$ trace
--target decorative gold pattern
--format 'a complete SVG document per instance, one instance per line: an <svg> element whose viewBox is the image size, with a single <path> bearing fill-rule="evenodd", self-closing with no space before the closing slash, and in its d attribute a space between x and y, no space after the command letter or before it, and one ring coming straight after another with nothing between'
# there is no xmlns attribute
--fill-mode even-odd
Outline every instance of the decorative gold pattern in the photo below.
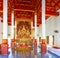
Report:
<svg viewBox="0 0 60 58"><path fill-rule="evenodd" d="M23 42L27 43L30 39L31 31L31 26L30 22L24 21L19 21L17 25L17 39L19 43L25 43Z"/></svg>

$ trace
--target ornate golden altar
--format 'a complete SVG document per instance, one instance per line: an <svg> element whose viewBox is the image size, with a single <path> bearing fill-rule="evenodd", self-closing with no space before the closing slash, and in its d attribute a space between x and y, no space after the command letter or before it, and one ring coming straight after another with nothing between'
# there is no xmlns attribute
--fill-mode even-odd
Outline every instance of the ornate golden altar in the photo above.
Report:
<svg viewBox="0 0 60 58"><path fill-rule="evenodd" d="M30 22L26 21L21 21L17 22L17 33L16 31L17 35L16 43L18 43L17 47L16 45L16 50L19 51L30 51L31 47L30 43L31 37L30 39L31 31L31 26Z"/></svg>

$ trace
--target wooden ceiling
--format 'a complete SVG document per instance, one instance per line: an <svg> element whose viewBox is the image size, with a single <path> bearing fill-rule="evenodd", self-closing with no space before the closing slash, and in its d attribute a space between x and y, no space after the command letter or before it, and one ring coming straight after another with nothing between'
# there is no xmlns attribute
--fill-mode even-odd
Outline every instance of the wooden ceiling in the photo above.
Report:
<svg viewBox="0 0 60 58"><path fill-rule="evenodd" d="M15 18L21 18L22 17L27 18L25 17L30 18L32 18L33 21L34 14L36 11L37 15L37 23L38 25L41 24L42 19L41 21L42 14L41 16L42 8L42 0L8 0L8 23L11 23L11 14L12 10L14 10L15 16ZM60 0L46 0L46 12L45 13L46 19L50 16L58 16L57 10L60 9ZM3 17L2 14L3 16L3 0L0 0L0 16Z"/></svg>

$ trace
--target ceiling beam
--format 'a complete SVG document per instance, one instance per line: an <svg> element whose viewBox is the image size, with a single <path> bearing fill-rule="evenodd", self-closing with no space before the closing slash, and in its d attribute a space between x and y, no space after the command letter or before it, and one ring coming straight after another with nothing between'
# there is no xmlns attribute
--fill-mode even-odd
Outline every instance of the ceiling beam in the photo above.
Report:
<svg viewBox="0 0 60 58"><path fill-rule="evenodd" d="M23 11L32 12L36 12L33 10L28 10L18 9L14 9L14 11Z"/></svg>

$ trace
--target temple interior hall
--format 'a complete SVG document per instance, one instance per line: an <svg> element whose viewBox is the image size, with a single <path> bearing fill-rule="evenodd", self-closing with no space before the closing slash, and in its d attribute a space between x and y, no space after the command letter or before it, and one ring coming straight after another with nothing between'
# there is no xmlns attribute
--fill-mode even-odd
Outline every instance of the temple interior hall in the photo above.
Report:
<svg viewBox="0 0 60 58"><path fill-rule="evenodd" d="M60 0L0 0L0 58L60 58Z"/></svg>

